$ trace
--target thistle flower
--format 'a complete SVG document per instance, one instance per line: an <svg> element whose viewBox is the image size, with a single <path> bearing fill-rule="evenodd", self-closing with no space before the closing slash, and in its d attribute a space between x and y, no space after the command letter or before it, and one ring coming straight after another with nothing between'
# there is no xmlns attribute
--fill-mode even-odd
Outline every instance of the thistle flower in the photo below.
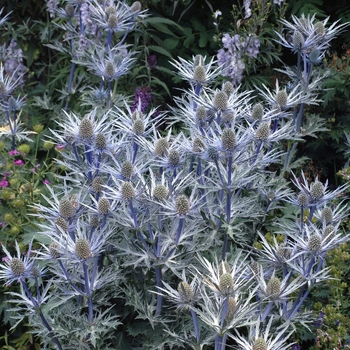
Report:
<svg viewBox="0 0 350 350"><path fill-rule="evenodd" d="M24 75L24 72L19 74L17 74L18 70L18 67L11 75L7 74L6 74L4 65L0 62L0 95L1 99L5 99L5 98L10 96L18 86L22 83L22 79Z"/></svg>
<svg viewBox="0 0 350 350"><path fill-rule="evenodd" d="M32 252L31 249L31 242L29 245L26 256L23 256L20 251L19 245L16 240L16 244L15 242L17 256L12 256L7 249L3 245L2 248L7 257L3 259L4 263L0 265L0 279L5 281L6 285L10 285L14 282L19 282L23 281L30 276L33 265L32 257L30 256Z"/></svg>

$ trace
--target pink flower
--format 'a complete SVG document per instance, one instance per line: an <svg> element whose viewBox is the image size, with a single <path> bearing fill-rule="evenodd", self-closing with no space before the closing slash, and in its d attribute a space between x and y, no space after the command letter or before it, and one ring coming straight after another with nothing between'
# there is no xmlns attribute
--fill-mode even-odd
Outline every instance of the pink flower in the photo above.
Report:
<svg viewBox="0 0 350 350"><path fill-rule="evenodd" d="M7 262L11 259L7 256L3 257L2 258L2 262Z"/></svg>
<svg viewBox="0 0 350 350"><path fill-rule="evenodd" d="M9 150L9 155L12 156L20 154L20 152L16 150L11 150L10 152Z"/></svg>
<svg viewBox="0 0 350 350"><path fill-rule="evenodd" d="M34 173L36 169L35 168L31 168L30 171Z"/></svg>
<svg viewBox="0 0 350 350"><path fill-rule="evenodd" d="M0 180L0 188L7 187L8 187L9 184L7 180L6 179L5 177L1 182Z"/></svg>
<svg viewBox="0 0 350 350"><path fill-rule="evenodd" d="M20 160L16 160L15 159L14 164L19 166L23 166L24 164L23 160L18 159Z"/></svg>
<svg viewBox="0 0 350 350"><path fill-rule="evenodd" d="M50 181L46 179L43 181L43 184L48 185L50 184Z"/></svg>
<svg viewBox="0 0 350 350"><path fill-rule="evenodd" d="M65 147L65 145L60 144L56 146L56 149L59 150L63 150Z"/></svg>

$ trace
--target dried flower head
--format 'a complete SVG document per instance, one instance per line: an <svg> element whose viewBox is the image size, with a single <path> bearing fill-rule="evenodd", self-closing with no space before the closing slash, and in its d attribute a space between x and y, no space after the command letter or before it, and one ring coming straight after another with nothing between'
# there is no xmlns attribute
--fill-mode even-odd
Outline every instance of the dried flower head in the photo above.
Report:
<svg viewBox="0 0 350 350"><path fill-rule="evenodd" d="M168 188L163 185L156 185L154 188L153 193L153 197L160 201L164 201L167 197L169 192Z"/></svg>
<svg viewBox="0 0 350 350"><path fill-rule="evenodd" d="M69 226L69 225L66 219L61 216L58 216L55 220L55 226L57 230L59 233L64 232L68 232Z"/></svg>
<svg viewBox="0 0 350 350"><path fill-rule="evenodd" d="M320 236L317 234L312 234L309 238L308 244L308 248L309 252L313 253L317 253L320 249L322 244L322 240Z"/></svg>
<svg viewBox="0 0 350 350"><path fill-rule="evenodd" d="M194 301L195 297L194 290L193 292L192 288L187 282L183 281L178 284L177 290L181 299L184 303L191 303Z"/></svg>
<svg viewBox="0 0 350 350"><path fill-rule="evenodd" d="M310 194L313 200L318 200L323 196L325 192L325 188L323 184L319 181L317 181L311 185Z"/></svg>
<svg viewBox="0 0 350 350"><path fill-rule="evenodd" d="M206 79L206 70L204 66L200 65L199 65L194 68L193 78L196 82L201 83L203 83Z"/></svg>
<svg viewBox="0 0 350 350"><path fill-rule="evenodd" d="M105 134L101 133L97 133L97 134L95 138L95 147L100 150L102 150L106 148L107 146L107 142Z"/></svg>
<svg viewBox="0 0 350 350"><path fill-rule="evenodd" d="M168 153L169 144L167 138L161 138L156 142L155 147L155 154L159 156L166 156Z"/></svg>
<svg viewBox="0 0 350 350"><path fill-rule="evenodd" d="M57 259L61 257L60 248L59 244L55 242L51 242L48 248L51 256L53 259Z"/></svg>
<svg viewBox="0 0 350 350"><path fill-rule="evenodd" d="M321 215L321 221L326 223L327 224L331 223L333 220L333 212L331 208L327 207L326 207L322 210Z"/></svg>
<svg viewBox="0 0 350 350"><path fill-rule="evenodd" d="M253 342L252 349L253 350L267 350L267 345L266 341L262 338L258 338Z"/></svg>
<svg viewBox="0 0 350 350"><path fill-rule="evenodd" d="M143 120L138 118L139 119L134 120L133 123L132 130L134 134L139 136L145 133L145 128Z"/></svg>
<svg viewBox="0 0 350 350"><path fill-rule="evenodd" d="M174 149L172 150L170 150L168 156L168 162L171 167L177 167L179 165L180 161L180 152Z"/></svg>
<svg viewBox="0 0 350 350"><path fill-rule="evenodd" d="M268 281L266 291L269 298L273 300L274 299L278 298L279 294L280 296L281 287L281 283L278 277L270 277L272 278Z"/></svg>
<svg viewBox="0 0 350 350"><path fill-rule="evenodd" d="M303 34L299 31L298 30L293 33L292 42L295 49L298 50L302 49L304 45L305 41Z"/></svg>
<svg viewBox="0 0 350 350"><path fill-rule="evenodd" d="M285 89L281 90L279 90L276 94L275 99L276 103L281 107L285 107L287 104L288 99L288 95Z"/></svg>
<svg viewBox="0 0 350 350"><path fill-rule="evenodd" d="M267 140L270 134L270 127L269 123L265 122L263 123L261 123L259 127L256 131L255 136L257 139L263 141L263 140Z"/></svg>
<svg viewBox="0 0 350 350"><path fill-rule="evenodd" d="M258 103L253 106L253 108L251 114L253 120L261 120L263 117L264 112L262 104Z"/></svg>
<svg viewBox="0 0 350 350"><path fill-rule="evenodd" d="M96 176L93 180L91 184L91 188L93 192L97 193L101 193L104 189L104 182L101 176Z"/></svg>
<svg viewBox="0 0 350 350"><path fill-rule="evenodd" d="M199 153L203 151L204 149L205 151L205 145L203 141L198 137L197 137L193 140L192 151L198 153Z"/></svg>
<svg viewBox="0 0 350 350"><path fill-rule="evenodd" d="M297 202L298 206L302 207L306 207L309 203L308 196L303 192L301 192L297 197Z"/></svg>

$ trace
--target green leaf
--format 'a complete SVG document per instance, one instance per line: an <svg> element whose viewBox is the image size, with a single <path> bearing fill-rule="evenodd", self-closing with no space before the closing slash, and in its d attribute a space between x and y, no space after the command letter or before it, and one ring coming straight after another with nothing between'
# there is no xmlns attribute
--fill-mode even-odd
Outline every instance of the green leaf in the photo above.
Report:
<svg viewBox="0 0 350 350"><path fill-rule="evenodd" d="M203 48L206 47L206 46L208 42L208 36L206 32L201 32L199 42L199 47Z"/></svg>
<svg viewBox="0 0 350 350"><path fill-rule="evenodd" d="M125 338L124 334L121 332L117 334L116 338L115 349L122 350L132 350L132 348L128 341Z"/></svg>
<svg viewBox="0 0 350 350"><path fill-rule="evenodd" d="M144 18L143 23L148 24L154 25L165 24L175 26L179 31L183 32L183 28L175 22L169 19L160 17L149 17L145 19Z"/></svg>
<svg viewBox="0 0 350 350"><path fill-rule="evenodd" d="M161 86L162 86L169 96L171 96L170 92L167 86L164 82L159 79L155 77L152 77L152 82L153 84L157 84Z"/></svg>
<svg viewBox="0 0 350 350"><path fill-rule="evenodd" d="M164 40L164 46L168 49L170 50L175 49L179 42L179 39L176 37L172 38L168 38Z"/></svg>
<svg viewBox="0 0 350 350"><path fill-rule="evenodd" d="M170 52L169 52L165 49L159 46L151 45L149 46L148 47L150 51L154 51L164 55L170 58L173 58Z"/></svg>
<svg viewBox="0 0 350 350"><path fill-rule="evenodd" d="M194 41L195 37L192 33L191 35L187 36L186 40L185 40L183 45L184 45L185 48L189 48L192 44Z"/></svg>

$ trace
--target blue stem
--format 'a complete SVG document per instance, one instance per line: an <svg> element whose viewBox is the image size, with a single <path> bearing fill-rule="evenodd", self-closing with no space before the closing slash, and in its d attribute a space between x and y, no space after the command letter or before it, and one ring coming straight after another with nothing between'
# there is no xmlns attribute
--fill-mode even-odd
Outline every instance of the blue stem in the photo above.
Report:
<svg viewBox="0 0 350 350"><path fill-rule="evenodd" d="M179 242L181 235L184 222L184 218L181 217L179 220L178 228L175 240L175 245L177 246Z"/></svg>
<svg viewBox="0 0 350 350"><path fill-rule="evenodd" d="M191 314L194 326L195 333L197 341L199 341L200 337L200 332L198 322L197 316L194 310L191 309Z"/></svg>
<svg viewBox="0 0 350 350"><path fill-rule="evenodd" d="M163 287L162 280L162 275L161 268L157 266L155 266L156 279L156 283L157 287L161 288ZM156 311L156 315L160 315L162 308L163 295L157 294L157 300Z"/></svg>

